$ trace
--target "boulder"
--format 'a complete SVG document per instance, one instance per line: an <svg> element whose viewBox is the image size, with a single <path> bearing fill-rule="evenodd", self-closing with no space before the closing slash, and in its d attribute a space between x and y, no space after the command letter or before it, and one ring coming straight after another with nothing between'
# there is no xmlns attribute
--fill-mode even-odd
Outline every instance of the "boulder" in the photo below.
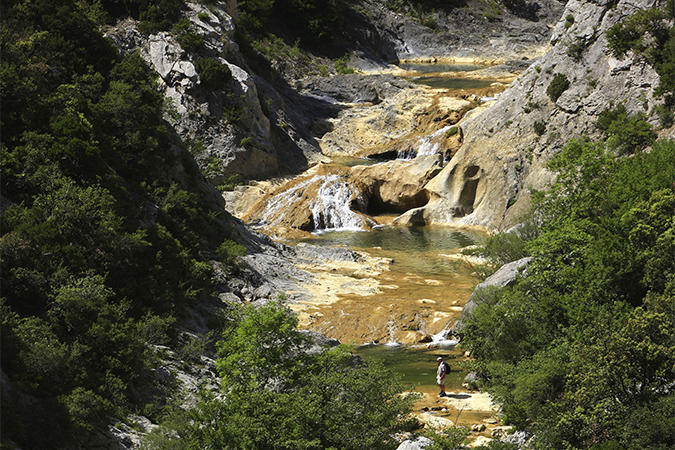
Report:
<svg viewBox="0 0 675 450"><path fill-rule="evenodd" d="M432 445L433 441L429 438L421 436L414 440L406 440L402 442L397 448L397 450L422 450Z"/></svg>
<svg viewBox="0 0 675 450"><path fill-rule="evenodd" d="M357 166L351 169L350 177L358 181L360 185L364 186L364 194L368 199L368 204L380 211L401 212L425 205L428 200L427 194L424 188L428 181L434 177L442 169L442 155L436 154L427 156L419 156L411 161L404 161L398 160L370 166Z"/></svg>
<svg viewBox="0 0 675 450"><path fill-rule="evenodd" d="M471 313L483 300L481 296L481 291L489 287L502 288L510 285L524 272L533 258L527 257L519 260L508 263L502 266L499 270L482 282L477 285L463 309L460 318L453 326L452 332L460 334L464 325L462 321L466 319Z"/></svg>

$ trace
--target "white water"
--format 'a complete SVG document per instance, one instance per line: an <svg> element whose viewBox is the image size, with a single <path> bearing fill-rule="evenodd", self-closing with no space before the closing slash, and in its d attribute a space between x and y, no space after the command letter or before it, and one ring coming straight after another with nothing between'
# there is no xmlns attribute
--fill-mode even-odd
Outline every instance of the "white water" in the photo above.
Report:
<svg viewBox="0 0 675 450"><path fill-rule="evenodd" d="M351 210L350 206L354 198L361 209L365 209L365 203L360 193L353 185L337 175L331 175L324 178L323 183L319 189L317 198L313 200L309 207L312 213L315 227L316 230L363 230L362 226L364 218Z"/></svg>
<svg viewBox="0 0 675 450"><path fill-rule="evenodd" d="M292 205L304 201L305 190L313 185L319 185L316 198L312 200L307 207L312 213L315 230L344 230L353 231L362 230L366 217L358 214L351 210L350 206L356 201L358 209L365 210L366 206L362 195L354 186L339 175L316 175L311 178L305 180L285 191L279 193L270 199L261 218L263 223L270 225L276 220L283 219L286 210Z"/></svg>
<svg viewBox="0 0 675 450"><path fill-rule="evenodd" d="M444 134L449 130L450 126L446 126L426 136L421 136L414 147L407 150L398 152L397 159L402 160L411 160L419 156L428 156L437 154L439 152L440 142Z"/></svg>
<svg viewBox="0 0 675 450"><path fill-rule="evenodd" d="M384 344L387 347L397 347L401 345L400 343L396 341L394 337L396 330L396 324L392 321L394 320L387 321L387 325L390 333L390 338L388 342Z"/></svg>
<svg viewBox="0 0 675 450"><path fill-rule="evenodd" d="M306 187L317 181L321 177L317 175L301 182L291 188L276 195L270 199L266 206L261 219L263 223L270 224L272 218L280 215L281 211L289 205L298 202L302 201L302 195Z"/></svg>
<svg viewBox="0 0 675 450"><path fill-rule="evenodd" d="M453 339L447 339L447 335L451 330L448 328L446 328L439 333L432 336L432 340L431 344L437 344L443 347L453 347L458 344L458 341Z"/></svg>

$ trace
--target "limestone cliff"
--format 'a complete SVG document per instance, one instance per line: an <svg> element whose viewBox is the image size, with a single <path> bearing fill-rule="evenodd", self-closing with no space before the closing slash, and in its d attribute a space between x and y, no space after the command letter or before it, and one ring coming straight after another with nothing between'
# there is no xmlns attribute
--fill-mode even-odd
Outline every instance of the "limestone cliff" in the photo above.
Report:
<svg viewBox="0 0 675 450"><path fill-rule="evenodd" d="M426 188L430 196L430 203L399 218L399 222L437 224L477 225L500 229L513 225L528 206L531 189L542 189L553 176L544 168L547 161L571 139L581 135L598 136L594 124L600 112L614 104L624 104L629 114L651 110L657 100L652 96L660 77L640 56L630 55L620 61L608 51L605 33L612 25L633 14L636 10L657 5L656 0L620 1L616 6L609 0L588 1L570 0L551 37L552 50L532 64L499 98L495 104L481 114L469 118L461 124L464 135L464 144L454 158ZM556 74L564 74L570 85L555 102L545 92Z"/></svg>

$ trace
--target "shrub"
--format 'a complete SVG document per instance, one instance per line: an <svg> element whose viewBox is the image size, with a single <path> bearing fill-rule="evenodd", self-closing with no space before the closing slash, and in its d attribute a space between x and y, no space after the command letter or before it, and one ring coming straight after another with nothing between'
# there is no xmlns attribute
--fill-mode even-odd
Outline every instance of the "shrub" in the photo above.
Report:
<svg viewBox="0 0 675 450"><path fill-rule="evenodd" d="M545 133L546 127L545 123L541 121L536 121L533 126L534 128L535 133L539 136L543 135Z"/></svg>
<svg viewBox="0 0 675 450"><path fill-rule="evenodd" d="M334 64L335 68L336 71L341 74L351 74L355 72L354 69L347 66L348 59L348 55L346 55L336 60Z"/></svg>
<svg viewBox="0 0 675 450"><path fill-rule="evenodd" d="M219 246L216 251L216 253L223 263L231 265L235 263L238 258L246 254L247 250L244 246L228 239L225 239Z"/></svg>
<svg viewBox="0 0 675 450"><path fill-rule="evenodd" d="M674 115L672 110L666 104L657 105L654 109L656 113L659 118L659 123L662 128L668 128L672 126L674 121Z"/></svg>
<svg viewBox="0 0 675 450"><path fill-rule="evenodd" d="M574 24L575 20L573 15L572 14L568 14L566 17L565 26L566 29L568 29Z"/></svg>
<svg viewBox="0 0 675 450"><path fill-rule="evenodd" d="M614 109L608 108L601 112L596 123L596 127L601 130L606 132L608 136L607 143L608 148L617 151L621 154L629 154L643 149L656 139L656 134L642 113L631 116L629 116L624 105L620 105Z"/></svg>
<svg viewBox="0 0 675 450"><path fill-rule="evenodd" d="M183 49L189 52L194 52L200 49L204 43L204 36L194 31L191 22L187 19L182 19L172 27L172 32Z"/></svg>
<svg viewBox="0 0 675 450"><path fill-rule="evenodd" d="M570 82L564 74L557 73L549 85L547 89L547 94L553 102L556 102L563 92L569 88Z"/></svg>
<svg viewBox="0 0 675 450"><path fill-rule="evenodd" d="M230 68L226 64L222 64L211 58L205 58L195 61L195 67L201 79L201 84L205 87L213 89L219 89L232 79L232 74Z"/></svg>
<svg viewBox="0 0 675 450"><path fill-rule="evenodd" d="M453 136L459 132L459 128L456 126L452 126L446 133L446 137L448 138Z"/></svg>

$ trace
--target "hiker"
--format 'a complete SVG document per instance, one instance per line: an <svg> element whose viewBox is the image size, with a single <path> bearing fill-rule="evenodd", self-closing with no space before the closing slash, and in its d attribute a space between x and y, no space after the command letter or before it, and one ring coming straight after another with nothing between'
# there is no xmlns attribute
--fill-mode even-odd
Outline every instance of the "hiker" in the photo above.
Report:
<svg viewBox="0 0 675 450"><path fill-rule="evenodd" d="M442 357L437 357L437 383L440 388L440 392L439 397L446 397L447 395L445 391L445 381L446 375L448 371L448 365L444 362Z"/></svg>

